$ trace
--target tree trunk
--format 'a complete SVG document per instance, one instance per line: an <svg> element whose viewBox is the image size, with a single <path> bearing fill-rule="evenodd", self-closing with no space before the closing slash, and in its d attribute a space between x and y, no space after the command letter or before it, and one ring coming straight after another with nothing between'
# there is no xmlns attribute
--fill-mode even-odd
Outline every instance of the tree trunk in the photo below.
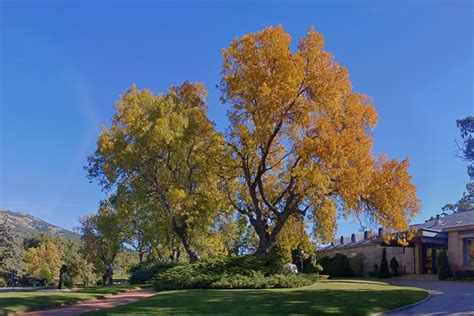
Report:
<svg viewBox="0 0 474 316"><path fill-rule="evenodd" d="M106 285L110 285L109 286L113 285L113 269L111 264L109 264L106 271Z"/></svg>
<svg viewBox="0 0 474 316"><path fill-rule="evenodd" d="M272 250L276 243L279 235L283 227L290 215L288 211L281 214L275 225L270 232L268 226L261 218L257 219L249 217L250 221L256 232L259 238L259 244L255 254L268 254Z"/></svg>
<svg viewBox="0 0 474 316"><path fill-rule="evenodd" d="M187 231L187 226L184 222L184 219L181 219L181 225L177 225L176 221L173 222L173 227L175 232L181 241L185 250L189 257L189 262L194 262L198 260L199 258L198 254L193 250L190 244L190 242Z"/></svg>
<svg viewBox="0 0 474 316"><path fill-rule="evenodd" d="M264 236L260 237L259 235L259 243L258 247L256 251L256 254L268 254L272 249L276 242L271 240L267 237Z"/></svg>
<svg viewBox="0 0 474 316"><path fill-rule="evenodd" d="M63 287L64 280L63 279L63 274L61 273L60 272L59 279L58 289L62 289Z"/></svg>
<svg viewBox="0 0 474 316"><path fill-rule="evenodd" d="M199 258L198 254L192 249L187 238L183 237L180 237L181 239L186 252L188 254L190 263L191 262L194 262L198 260Z"/></svg>

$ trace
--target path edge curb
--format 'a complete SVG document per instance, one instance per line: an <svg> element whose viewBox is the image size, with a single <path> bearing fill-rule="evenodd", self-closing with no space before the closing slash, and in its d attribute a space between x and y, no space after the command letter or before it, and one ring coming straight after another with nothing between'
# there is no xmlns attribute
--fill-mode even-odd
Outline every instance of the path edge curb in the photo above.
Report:
<svg viewBox="0 0 474 316"><path fill-rule="evenodd" d="M414 307L423 303L431 299L432 297L432 296L428 291L428 296L422 300L419 301L411 304L393 309L382 312L370 314L370 316L381 316L387 313L390 313L402 311L406 309Z"/></svg>

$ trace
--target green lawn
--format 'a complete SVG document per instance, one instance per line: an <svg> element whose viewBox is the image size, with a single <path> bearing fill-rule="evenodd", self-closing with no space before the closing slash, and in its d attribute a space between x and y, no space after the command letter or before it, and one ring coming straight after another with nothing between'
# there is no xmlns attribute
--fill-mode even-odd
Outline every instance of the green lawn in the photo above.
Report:
<svg viewBox="0 0 474 316"><path fill-rule="evenodd" d="M39 291L22 291L0 292L0 311L4 313L7 312L14 312L25 311L35 309L40 309L65 303L70 303L81 300L84 300L101 297L122 292L128 289L138 287L135 285L118 285L120 286L100 287L87 288L80 291L72 292L61 292Z"/></svg>
<svg viewBox="0 0 474 316"><path fill-rule="evenodd" d="M363 315L395 308L413 303L423 299L428 295L426 291L415 288L391 286L381 282L349 280L323 281L307 287L292 289L244 290L191 290L165 291L145 300L100 312L89 313L88 315L120 315L127 314L131 315L140 314L159 315L168 314L242 314L321 314Z"/></svg>

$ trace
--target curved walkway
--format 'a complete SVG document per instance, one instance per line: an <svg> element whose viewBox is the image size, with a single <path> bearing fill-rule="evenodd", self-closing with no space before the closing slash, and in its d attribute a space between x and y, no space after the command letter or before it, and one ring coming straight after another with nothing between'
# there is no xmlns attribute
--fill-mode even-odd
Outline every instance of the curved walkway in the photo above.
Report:
<svg viewBox="0 0 474 316"><path fill-rule="evenodd" d="M383 315L469 315L474 315L474 282L440 281L404 280L396 279L398 280L389 280L388 283L398 285L418 287L428 290L431 296L431 298L424 302L415 306L405 309L398 310L391 313L386 313Z"/></svg>
<svg viewBox="0 0 474 316"><path fill-rule="evenodd" d="M156 295L158 293L153 289L137 289L99 299L85 301L66 306L50 309L22 313L14 314L17 315L40 316L60 315L63 316L69 316L78 315L85 312L110 308L130 303L149 297Z"/></svg>

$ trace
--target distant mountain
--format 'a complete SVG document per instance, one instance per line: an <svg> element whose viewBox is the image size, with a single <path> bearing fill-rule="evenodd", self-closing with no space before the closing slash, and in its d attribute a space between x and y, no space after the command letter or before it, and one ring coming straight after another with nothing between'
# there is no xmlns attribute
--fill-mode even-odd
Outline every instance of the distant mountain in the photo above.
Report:
<svg viewBox="0 0 474 316"><path fill-rule="evenodd" d="M29 214L21 212L15 212L0 208L0 222L7 221L13 226L15 232L22 238L31 236L39 234L49 234L60 237L77 242L80 242L80 235L78 234L62 228L51 224L47 222Z"/></svg>

